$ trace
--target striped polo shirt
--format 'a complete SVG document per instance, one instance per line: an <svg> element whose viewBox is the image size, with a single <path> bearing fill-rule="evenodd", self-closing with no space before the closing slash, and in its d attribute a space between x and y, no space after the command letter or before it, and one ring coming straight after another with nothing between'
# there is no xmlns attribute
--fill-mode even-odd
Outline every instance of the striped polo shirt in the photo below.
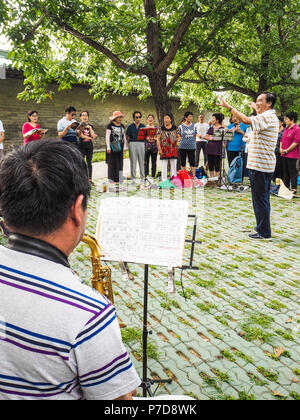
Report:
<svg viewBox="0 0 300 420"><path fill-rule="evenodd" d="M96 400L108 400L117 398L137 388L141 382L132 364L122 341L115 309L105 297L82 283L78 276L69 268L63 265L49 260L10 249L0 246L0 400L14 399L73 400L85 399Z"/></svg>
<svg viewBox="0 0 300 420"><path fill-rule="evenodd" d="M250 117L252 130L253 130L248 148L248 155L247 168L253 170L269 173L274 173L276 162L275 150L277 142L279 130L279 122L275 110L269 110L259 115Z"/></svg>

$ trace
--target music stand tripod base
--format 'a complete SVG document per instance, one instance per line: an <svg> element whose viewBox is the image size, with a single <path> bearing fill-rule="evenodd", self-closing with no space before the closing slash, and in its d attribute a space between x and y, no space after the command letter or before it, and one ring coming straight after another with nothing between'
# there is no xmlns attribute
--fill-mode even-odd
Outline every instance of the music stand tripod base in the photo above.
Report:
<svg viewBox="0 0 300 420"><path fill-rule="evenodd" d="M168 379L156 380L147 378L147 343L149 331L147 326L148 306L148 289L149 281L148 283L149 275L149 266L150 265L146 264L144 270L144 306L143 329L143 379L141 385L143 389L143 397L147 397L147 392L151 398L153 397L158 388L159 384L168 383L169 384L173 381L169 377ZM153 393L151 390L151 385L158 384L157 388Z"/></svg>

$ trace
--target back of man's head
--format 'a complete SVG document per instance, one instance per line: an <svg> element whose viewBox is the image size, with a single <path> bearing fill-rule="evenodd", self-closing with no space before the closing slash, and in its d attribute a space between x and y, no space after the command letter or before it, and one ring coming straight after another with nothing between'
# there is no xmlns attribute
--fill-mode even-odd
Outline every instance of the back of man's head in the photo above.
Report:
<svg viewBox="0 0 300 420"><path fill-rule="evenodd" d="M86 165L81 154L74 146L60 140L37 140L20 147L7 154L0 164L0 211L4 219L5 225L13 232L19 232L24 234L38 236L50 234L62 227L68 216L70 210L79 195L84 195L83 205L86 209L90 186Z"/></svg>

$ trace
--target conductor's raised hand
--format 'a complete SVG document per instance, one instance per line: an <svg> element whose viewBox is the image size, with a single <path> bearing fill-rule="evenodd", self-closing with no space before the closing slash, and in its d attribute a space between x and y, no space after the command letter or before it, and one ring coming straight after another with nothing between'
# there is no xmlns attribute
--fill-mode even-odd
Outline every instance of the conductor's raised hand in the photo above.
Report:
<svg viewBox="0 0 300 420"><path fill-rule="evenodd" d="M223 97L219 96L218 98L219 102L218 106L221 107L222 107L230 109L231 107L230 105Z"/></svg>

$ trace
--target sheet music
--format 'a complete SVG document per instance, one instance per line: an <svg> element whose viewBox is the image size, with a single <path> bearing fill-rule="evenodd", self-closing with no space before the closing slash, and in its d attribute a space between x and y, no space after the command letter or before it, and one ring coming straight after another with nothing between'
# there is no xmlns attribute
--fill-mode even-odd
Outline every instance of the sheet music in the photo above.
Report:
<svg viewBox="0 0 300 420"><path fill-rule="evenodd" d="M161 200L147 199L135 197L113 197L104 199L101 202L96 233L96 237L101 247L104 256L104 260L111 261L125 261L135 263L158 265L170 267L177 267L182 265L182 259L184 250L186 226L187 226L189 202L182 200Z"/></svg>

